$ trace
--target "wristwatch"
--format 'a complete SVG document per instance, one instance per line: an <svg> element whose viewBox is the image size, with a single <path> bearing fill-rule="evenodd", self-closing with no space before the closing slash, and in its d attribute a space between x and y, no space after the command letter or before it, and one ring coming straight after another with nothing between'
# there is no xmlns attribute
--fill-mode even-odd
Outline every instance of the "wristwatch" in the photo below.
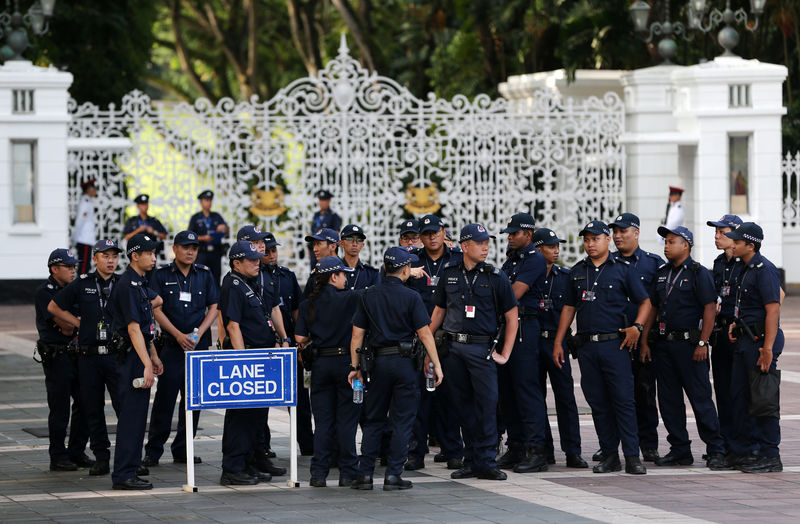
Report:
<svg viewBox="0 0 800 524"><path fill-rule="evenodd" d="M642 333L643 329L643 325L640 323L634 323L633 326L636 327L640 334Z"/></svg>
<svg viewBox="0 0 800 524"><path fill-rule="evenodd" d="M282 339L282 342L285 342L291 344L291 338L287 338L289 337Z"/></svg>
<svg viewBox="0 0 800 524"><path fill-rule="evenodd" d="M697 346L702 347L708 347L709 345L710 344L706 341L700 340L699 342L698 340Z"/></svg>
<svg viewBox="0 0 800 524"><path fill-rule="evenodd" d="M355 367L351 365L349 367L349 371L352 372L358 371L361 369L360 366L360 365Z"/></svg>

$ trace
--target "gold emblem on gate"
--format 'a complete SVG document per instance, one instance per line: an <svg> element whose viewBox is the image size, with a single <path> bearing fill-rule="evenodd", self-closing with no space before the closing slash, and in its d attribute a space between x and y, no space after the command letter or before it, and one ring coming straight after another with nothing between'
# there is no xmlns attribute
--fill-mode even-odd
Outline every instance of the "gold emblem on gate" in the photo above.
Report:
<svg viewBox="0 0 800 524"><path fill-rule="evenodd" d="M429 186L420 188L416 187L409 183L405 191L406 201L404 208L409 212L415 214L430 214L434 213L440 209L439 197L436 183L431 183Z"/></svg>
<svg viewBox="0 0 800 524"><path fill-rule="evenodd" d="M254 215L265 216L275 216L283 214L286 210L284 203L284 196L280 186L276 186L273 190L266 191L255 188L251 189L250 197L253 204L249 209Z"/></svg>

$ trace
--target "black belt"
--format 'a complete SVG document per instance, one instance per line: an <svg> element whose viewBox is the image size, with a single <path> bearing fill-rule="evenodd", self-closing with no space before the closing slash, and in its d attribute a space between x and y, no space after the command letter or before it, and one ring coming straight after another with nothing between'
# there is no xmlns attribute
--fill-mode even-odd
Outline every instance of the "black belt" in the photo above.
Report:
<svg viewBox="0 0 800 524"><path fill-rule="evenodd" d="M523 313L519 315L519 318L523 319L530 318L538 318L538 313Z"/></svg>
<svg viewBox="0 0 800 524"><path fill-rule="evenodd" d="M317 357L328 357L348 355L350 354L350 349L343 347L331 347L327 348L317 348Z"/></svg>
<svg viewBox="0 0 800 524"><path fill-rule="evenodd" d="M446 338L452 341L464 344L481 344L488 343L492 341L492 337L487 335L474 335L470 334L458 333L446 332Z"/></svg>
<svg viewBox="0 0 800 524"><path fill-rule="evenodd" d="M668 331L662 334L658 332L657 336L658 340L665 341L684 341L699 340L700 332L701 331L692 329L693 330L673 331Z"/></svg>
<svg viewBox="0 0 800 524"><path fill-rule="evenodd" d="M388 346L390 347L376 348L374 352L376 356L385 356L398 355L400 354L400 350L399 346Z"/></svg>
<svg viewBox="0 0 800 524"><path fill-rule="evenodd" d="M756 337L755 341L765 336L765 323L759 323L757 324L747 324L751 333ZM732 335L737 338L744 336L746 336L749 338L748 330L743 327L744 323L740 321L737 321L737 325L733 328Z"/></svg>
<svg viewBox="0 0 800 524"><path fill-rule="evenodd" d="M79 345L78 348L79 353L83 355L103 355L110 354L111 352L110 346L106 345Z"/></svg>
<svg viewBox="0 0 800 524"><path fill-rule="evenodd" d="M717 326L722 327L726 327L735 322L735 318L722 317L718 317L717 316L716 321Z"/></svg>
<svg viewBox="0 0 800 524"><path fill-rule="evenodd" d="M540 333L540 338L547 339L554 339L556 335L557 331L555 330L542 330Z"/></svg>
<svg viewBox="0 0 800 524"><path fill-rule="evenodd" d="M51 344L37 341L37 348L40 352L44 351L45 352L56 354L62 354L70 352L68 343L60 344Z"/></svg>
<svg viewBox="0 0 800 524"><path fill-rule="evenodd" d="M621 334L618 332L614 332L610 333L601 333L579 334L578 336L584 343L591 342L602 342L606 341L615 340L621 338Z"/></svg>

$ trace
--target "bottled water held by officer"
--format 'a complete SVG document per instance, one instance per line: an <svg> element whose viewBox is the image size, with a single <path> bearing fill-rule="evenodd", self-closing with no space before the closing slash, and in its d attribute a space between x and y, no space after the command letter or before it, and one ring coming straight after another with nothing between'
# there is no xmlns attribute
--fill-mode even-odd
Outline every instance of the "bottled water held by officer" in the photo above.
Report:
<svg viewBox="0 0 800 524"><path fill-rule="evenodd" d="M426 390L430 392L435 391L435 385L434 366L433 362L430 362L427 369L426 374Z"/></svg>
<svg viewBox="0 0 800 524"><path fill-rule="evenodd" d="M190 340L196 345L198 343L199 339L199 330L198 328L194 328L192 333L189 336Z"/></svg>
<svg viewBox="0 0 800 524"><path fill-rule="evenodd" d="M357 379L353 381L353 402L357 404L362 404L364 396L364 389L363 384L361 380Z"/></svg>
<svg viewBox="0 0 800 524"><path fill-rule="evenodd" d="M144 384L144 377L139 377L134 379L133 378L132 385L134 388L142 388ZM158 381L158 377L154 377L154 380L153 385L155 386Z"/></svg>

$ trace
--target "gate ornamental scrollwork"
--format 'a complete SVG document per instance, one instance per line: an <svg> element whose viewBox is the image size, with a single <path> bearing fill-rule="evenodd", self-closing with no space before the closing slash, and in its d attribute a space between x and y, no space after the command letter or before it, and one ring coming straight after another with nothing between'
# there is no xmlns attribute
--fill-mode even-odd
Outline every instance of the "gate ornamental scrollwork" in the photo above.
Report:
<svg viewBox="0 0 800 524"><path fill-rule="evenodd" d="M173 234L186 226L189 216L197 210L196 194L209 187L216 192L214 207L231 224L232 236L241 225L254 222L275 233L281 243L281 263L294 267L302 279L308 272L303 237L308 233L316 202L312 193L323 187L335 193L333 207L347 223L356 223L364 228L368 239L361 258L379 266L384 247L397 242L398 225L404 217L434 212L446 218L455 237L462 225L476 220L497 234L514 211L531 211L539 226L550 227L569 240L562 250L562 260L573 261L579 256L578 227L591 219L611 219L623 209L625 180L624 151L617 139L624 130L623 102L613 92L576 103L546 91L537 91L523 109L487 96L419 99L392 79L370 73L351 57L343 38L338 55L318 75L296 80L265 102L197 99L193 104L154 102L137 90L124 97L121 105L101 109L94 105L71 102L69 167L71 212L73 220L82 181L93 177L99 180L98 212L101 235L120 239L129 200L138 192L150 192L152 208ZM498 235L492 257L501 260L506 240Z"/></svg>

